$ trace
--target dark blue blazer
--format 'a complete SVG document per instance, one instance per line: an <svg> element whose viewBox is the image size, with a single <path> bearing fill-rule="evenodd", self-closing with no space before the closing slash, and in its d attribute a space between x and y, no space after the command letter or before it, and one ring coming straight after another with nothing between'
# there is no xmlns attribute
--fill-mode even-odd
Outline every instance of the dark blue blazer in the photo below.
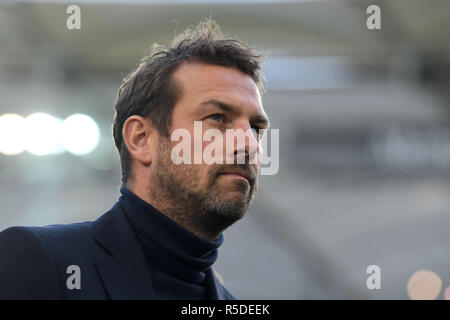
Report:
<svg viewBox="0 0 450 320"><path fill-rule="evenodd" d="M152 283L152 276L142 248L120 204L116 203L112 209L94 221L62 225L53 225L41 227L10 227L0 233L0 299L156 299ZM217 279L210 267L206 275L206 291L209 299L235 299ZM68 289L67 282L73 271L66 272L69 265L76 265L80 267L81 288Z"/></svg>

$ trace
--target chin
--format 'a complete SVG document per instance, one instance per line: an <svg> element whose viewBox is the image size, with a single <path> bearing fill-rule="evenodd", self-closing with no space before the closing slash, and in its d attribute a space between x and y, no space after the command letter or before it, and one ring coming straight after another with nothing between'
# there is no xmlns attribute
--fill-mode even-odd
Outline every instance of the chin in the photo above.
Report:
<svg viewBox="0 0 450 320"><path fill-rule="evenodd" d="M228 181L216 184L213 188L208 191L208 197L210 198L211 202L217 205L226 211L232 211L243 212L247 210L252 200L250 193L252 192L252 188L248 182L237 179L233 181Z"/></svg>
<svg viewBox="0 0 450 320"><path fill-rule="evenodd" d="M221 188L223 194L241 195L243 197L247 197L249 192L251 188L249 183L245 181L235 179L237 180L231 181L227 181L226 183L222 183L220 190Z"/></svg>

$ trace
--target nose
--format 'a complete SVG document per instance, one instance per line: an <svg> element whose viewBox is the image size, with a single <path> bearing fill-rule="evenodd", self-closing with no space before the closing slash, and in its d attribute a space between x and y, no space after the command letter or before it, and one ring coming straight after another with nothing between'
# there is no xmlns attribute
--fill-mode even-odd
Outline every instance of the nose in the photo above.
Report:
<svg viewBox="0 0 450 320"><path fill-rule="evenodd" d="M233 148L234 152L233 155L235 159L237 158L237 164L247 163L256 160L259 150L259 146L257 134L252 129L250 124L248 120L237 121L233 129L235 132L236 139L233 137ZM235 139L237 143L234 143Z"/></svg>

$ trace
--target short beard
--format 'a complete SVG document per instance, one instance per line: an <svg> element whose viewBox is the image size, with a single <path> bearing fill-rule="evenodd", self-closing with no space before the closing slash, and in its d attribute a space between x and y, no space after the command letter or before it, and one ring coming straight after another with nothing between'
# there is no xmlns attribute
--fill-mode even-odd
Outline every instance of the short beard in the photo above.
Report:
<svg viewBox="0 0 450 320"><path fill-rule="evenodd" d="M170 140L160 136L158 155L157 181L159 186L157 193L152 196L157 199L160 210L170 218L188 230L200 237L211 241L217 238L221 232L243 217L248 210L251 203L255 198L258 187L257 177L252 166L248 164L218 165L216 169L211 168L208 172L208 185L199 190L197 186L200 179L200 174L195 165L184 164L176 165L171 160ZM228 169L235 168L249 173L250 189L245 181L238 181L239 185L245 193L245 197L236 200L222 197L223 191L217 181L224 168ZM157 190L149 190L153 193Z"/></svg>

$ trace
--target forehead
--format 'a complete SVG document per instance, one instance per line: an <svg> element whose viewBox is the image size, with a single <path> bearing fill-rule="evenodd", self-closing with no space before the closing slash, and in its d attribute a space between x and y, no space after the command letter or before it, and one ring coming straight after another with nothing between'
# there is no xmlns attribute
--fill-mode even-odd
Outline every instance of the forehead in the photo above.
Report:
<svg viewBox="0 0 450 320"><path fill-rule="evenodd" d="M179 66L173 75L174 80L180 85L182 93L179 102L193 103L197 104L212 98L219 98L226 99L226 102L252 109L258 109L262 112L262 105L260 93L258 87L251 77L237 69L233 68L194 62L185 62Z"/></svg>

